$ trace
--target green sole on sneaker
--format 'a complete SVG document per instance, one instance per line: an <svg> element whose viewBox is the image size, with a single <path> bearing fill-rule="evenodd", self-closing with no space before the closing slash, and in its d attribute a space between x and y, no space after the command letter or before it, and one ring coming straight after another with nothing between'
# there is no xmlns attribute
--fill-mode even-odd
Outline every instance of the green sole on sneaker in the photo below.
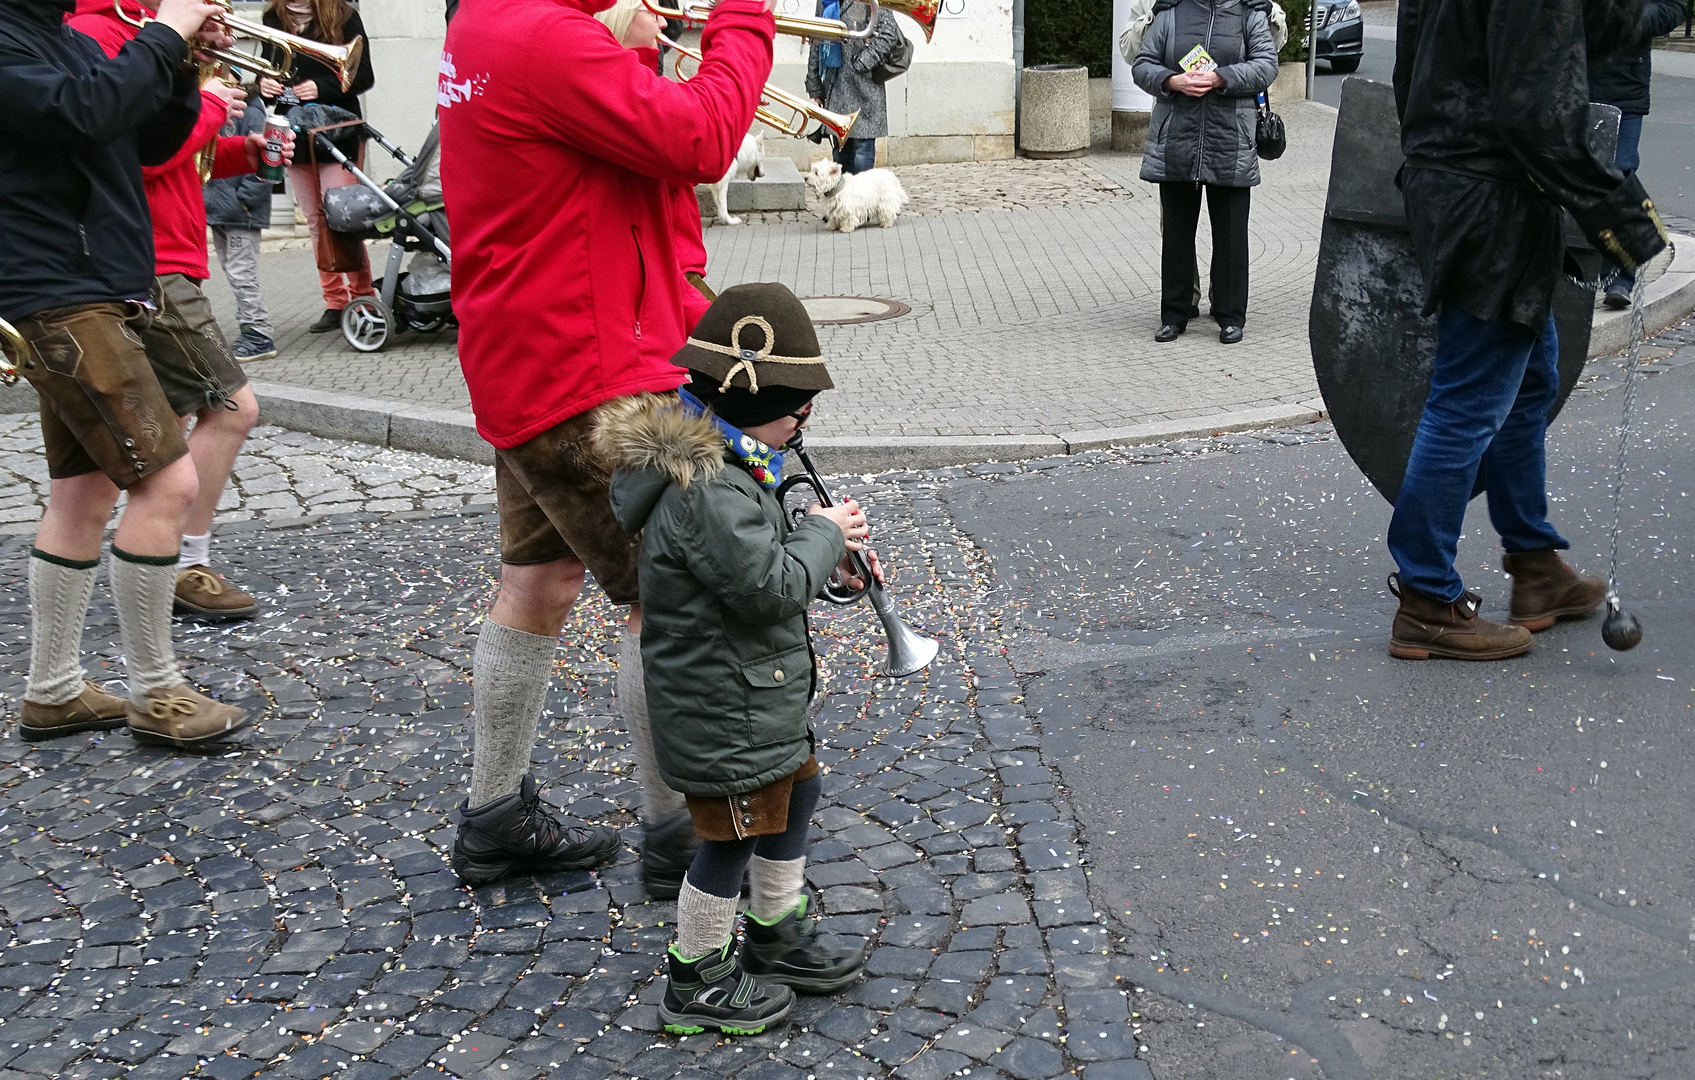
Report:
<svg viewBox="0 0 1695 1080"><path fill-rule="evenodd" d="M795 999L791 996L789 1002L777 1013L765 1018L763 1022L756 1025L739 1025L731 1021L717 1022L708 1017L673 1012L661 1004L660 1017L664 1031L678 1035L691 1035L700 1033L709 1028L715 1029L726 1035L747 1036L762 1034L772 1026L786 1020L792 1011Z"/></svg>

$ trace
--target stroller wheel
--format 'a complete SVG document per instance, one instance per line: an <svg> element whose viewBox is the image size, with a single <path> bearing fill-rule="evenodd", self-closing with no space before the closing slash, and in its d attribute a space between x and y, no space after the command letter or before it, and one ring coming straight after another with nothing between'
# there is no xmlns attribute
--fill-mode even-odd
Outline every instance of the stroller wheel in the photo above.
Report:
<svg viewBox="0 0 1695 1080"><path fill-rule="evenodd" d="M397 332L395 319L381 299L374 296L365 296L352 300L342 313L342 328L344 336L351 346L361 352L376 352L385 348Z"/></svg>
<svg viewBox="0 0 1695 1080"><path fill-rule="evenodd" d="M449 323L449 318L445 315L411 320L411 328L420 333L436 333L446 328Z"/></svg>

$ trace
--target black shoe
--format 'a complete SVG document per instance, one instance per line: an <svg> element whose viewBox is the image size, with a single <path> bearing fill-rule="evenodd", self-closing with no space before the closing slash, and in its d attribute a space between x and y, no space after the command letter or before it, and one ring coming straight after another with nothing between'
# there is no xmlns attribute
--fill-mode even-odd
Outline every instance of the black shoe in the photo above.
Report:
<svg viewBox="0 0 1695 1080"><path fill-rule="evenodd" d="M1178 324L1165 324L1160 327L1155 336L1156 342L1165 343L1171 342L1185 332L1186 327Z"/></svg>
<svg viewBox="0 0 1695 1080"><path fill-rule="evenodd" d="M795 908L774 923L765 924L749 911L745 922L746 948L743 964L748 973L763 982L778 983L809 993L828 994L847 986L859 977L864 966L866 944L862 941L856 946L847 945L835 937L814 937L814 922L806 917L807 899L803 896Z"/></svg>
<svg viewBox="0 0 1695 1080"><path fill-rule="evenodd" d="M308 328L309 333L318 334L339 331L342 325L342 309L327 308L317 321Z"/></svg>
<svg viewBox="0 0 1695 1080"><path fill-rule="evenodd" d="M1226 326L1221 328L1219 335L1220 342L1224 344L1233 344L1241 342L1243 337L1243 326Z"/></svg>
<svg viewBox="0 0 1695 1080"><path fill-rule="evenodd" d="M1628 308L1631 303L1631 290L1616 283L1607 289L1603 299L1603 306L1610 310L1622 310Z"/></svg>
<svg viewBox="0 0 1695 1080"><path fill-rule="evenodd" d="M465 883L475 885L495 880L513 872L536 874L593 867L615 855L619 845L619 836L614 828L565 824L552 816L539 799L539 787L532 776L525 776L518 793L495 799L472 811L462 802L457 811L458 828L451 856L452 867Z"/></svg>
<svg viewBox="0 0 1695 1080"><path fill-rule="evenodd" d="M641 849L643 883L648 897L654 900L673 900L677 898L685 875L700 844L687 809L676 812L654 823L644 825Z"/></svg>
<svg viewBox="0 0 1695 1080"><path fill-rule="evenodd" d="M693 1035L712 1027L731 1035L757 1035L788 1016L796 1000L793 991L783 985L766 985L755 981L743 970L733 937L719 952L689 962L680 956L673 944L668 950L668 982L660 1006L660 1017L665 1030L675 1035Z"/></svg>

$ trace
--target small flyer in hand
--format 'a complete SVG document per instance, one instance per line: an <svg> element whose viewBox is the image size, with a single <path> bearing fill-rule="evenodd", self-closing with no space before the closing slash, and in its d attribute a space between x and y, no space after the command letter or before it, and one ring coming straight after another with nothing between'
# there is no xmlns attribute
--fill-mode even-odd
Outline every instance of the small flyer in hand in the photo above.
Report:
<svg viewBox="0 0 1695 1080"><path fill-rule="evenodd" d="M1181 61L1181 66L1186 73L1202 73L1215 71L1218 66L1215 60L1202 45L1198 44L1186 54Z"/></svg>

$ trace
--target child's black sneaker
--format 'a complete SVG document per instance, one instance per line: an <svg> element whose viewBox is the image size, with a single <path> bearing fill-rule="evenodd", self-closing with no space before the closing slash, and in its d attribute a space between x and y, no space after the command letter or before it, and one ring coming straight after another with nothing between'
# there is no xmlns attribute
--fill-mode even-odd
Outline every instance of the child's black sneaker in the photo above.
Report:
<svg viewBox="0 0 1695 1080"><path fill-rule="evenodd" d="M745 923L746 939L745 967L749 974L764 982L781 984L810 993L829 994L847 986L860 976L865 960L865 941L854 946L832 936L819 937L814 934L814 922L806 917L807 897L802 896L796 907L774 923L765 923L748 911Z"/></svg>
<svg viewBox="0 0 1695 1080"><path fill-rule="evenodd" d="M672 1034L692 1035L711 1027L729 1035L755 1035L787 1017L795 1002L794 992L784 985L765 985L751 978L744 970L732 938L720 951L692 961L684 959L673 944L668 950L669 979L659 1010L664 1029Z"/></svg>

